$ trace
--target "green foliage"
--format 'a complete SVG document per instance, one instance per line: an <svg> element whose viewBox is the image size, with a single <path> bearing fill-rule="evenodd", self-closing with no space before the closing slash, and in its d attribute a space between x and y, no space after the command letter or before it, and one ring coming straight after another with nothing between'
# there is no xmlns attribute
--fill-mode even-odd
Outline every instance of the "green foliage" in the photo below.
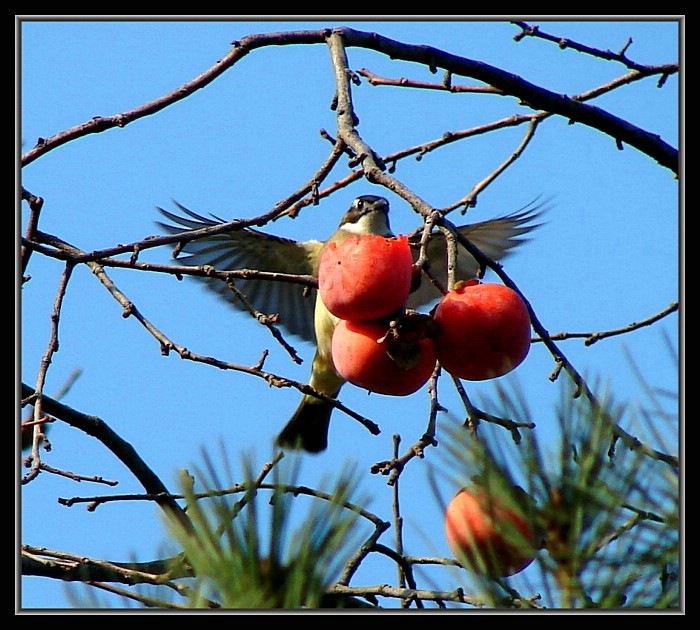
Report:
<svg viewBox="0 0 700 630"><path fill-rule="evenodd" d="M463 487L476 481L485 484L495 501L520 505L543 534L543 544L537 560L541 581L549 601L559 608L665 608L679 606L679 499L678 470L638 449L621 444L616 437L619 426L637 426L650 416L629 406L618 405L607 395L591 400L563 386L561 401L555 412L560 438L549 444L539 444L537 430L527 432L518 446L503 440L503 431L479 430L477 439L460 429L451 434L448 444L445 471L454 486ZM501 407L501 414L516 421L532 420L521 392L499 389L499 401L492 401L490 408ZM495 606L502 600L508 581L480 579L479 586ZM520 485L532 501L523 503Z"/></svg>
<svg viewBox="0 0 700 630"><path fill-rule="evenodd" d="M678 420L665 410L657 392L649 390L651 405L618 404L599 387L586 396L562 384L560 402L550 415L534 419L521 390L500 388L488 408L522 427L534 420L558 425L558 433L541 444L537 428L522 432L520 441L512 441L502 427L483 422L472 432L456 421L439 444L440 465L429 469L436 499L444 512L446 506L445 489L479 485L490 496L494 517L505 506L523 515L535 533L534 541L504 524L496 524L504 539L535 561L520 573L504 578L489 576L494 557L485 555L455 568L452 558L425 559L378 542L391 524L366 511L366 501L355 497L357 478L347 471L313 489L296 484L300 461L294 455L278 456L258 473L249 457L243 461L241 472L231 472L225 452L216 461L205 453L202 467L181 473L181 489L191 527L182 520L167 523L180 553L161 586L120 592L145 606L186 608L285 609L369 606L383 596L421 607L430 603L493 608L618 609L680 608L679 471L669 456L654 457L652 450L619 439L621 427L647 431L666 454L674 451L660 436L672 436ZM349 585L362 563L380 555L395 561L409 588ZM415 578L415 566L434 563L442 572L438 584L449 581L454 591L428 590ZM165 586L181 596L175 603L163 597ZM104 606L91 597L82 606ZM401 529L397 513L394 526Z"/></svg>
<svg viewBox="0 0 700 630"><path fill-rule="evenodd" d="M189 530L174 522L171 527L196 578L189 599L189 606L247 609L317 607L328 602L323 593L337 578L340 569L347 560L355 530L356 513L346 507L355 485L351 474L341 474L333 484L329 495L319 495L311 499L312 504L301 519L295 519L301 501L293 494L296 464L283 462L274 468L272 490L263 490L254 479L252 463L248 460L244 464L243 497L235 500L219 491L222 487L215 465L205 456L205 470L195 472L194 478L184 471L181 475L181 484L192 526ZM203 487L195 494L195 485Z"/></svg>

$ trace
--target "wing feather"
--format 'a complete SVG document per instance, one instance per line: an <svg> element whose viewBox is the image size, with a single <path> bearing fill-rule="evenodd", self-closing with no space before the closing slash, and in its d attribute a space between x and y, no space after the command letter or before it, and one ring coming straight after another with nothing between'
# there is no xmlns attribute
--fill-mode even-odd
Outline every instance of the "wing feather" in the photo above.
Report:
<svg viewBox="0 0 700 630"><path fill-rule="evenodd" d="M510 250L519 246L528 240L524 236L542 224L536 222L546 210L546 206L530 204L517 211L497 218L458 227L458 231L486 255L493 260L499 261L511 254ZM432 236L428 246L428 256L430 263L430 271L443 286L447 288L447 254L446 239L442 233L436 232ZM456 279L465 280L477 277L479 266L476 260L463 246L457 244L457 262ZM408 306L414 309L441 297L439 290L428 280L424 278L419 289L410 296ZM414 257L418 258L418 250L415 250Z"/></svg>
<svg viewBox="0 0 700 630"><path fill-rule="evenodd" d="M315 274L314 264L322 244L320 241L297 241L246 228L188 241L181 250L185 255L178 257L178 261L188 266L210 265L219 270L251 269L271 272L308 275ZM235 284L246 296L249 302L258 310L268 314L277 313L280 317L279 323L291 333L309 341L314 341L313 317L316 289L306 290L304 286L286 282L251 279L236 279ZM224 220L214 216L210 218L198 214L175 202L182 214L180 215L158 207L159 212L171 223L157 222L167 233L174 234L222 224ZM245 309L244 305L221 280L213 278L203 278L208 288L238 309Z"/></svg>
<svg viewBox="0 0 700 630"><path fill-rule="evenodd" d="M251 269L281 273L315 275L318 255L323 243L319 241L296 241L248 228L195 239L184 244L178 260L188 266L210 265L219 270ZM238 279L234 282L255 308L267 314L278 313L280 324L289 332L311 342L315 340L313 320L316 290L290 283L255 279ZM544 205L529 204L520 210L497 218L458 227L459 232L490 258L498 261L508 256L512 250L528 240L527 235L541 224L536 222L547 209ZM175 202L180 213L157 208L170 223L157 222L167 233L175 234L222 224L224 220L214 215L204 217ZM428 248L431 272L443 286L447 287L447 251L445 238L439 231L432 235ZM442 295L432 283L425 279L409 299L408 307L416 309L437 299ZM476 277L479 270L477 262L462 245L458 245L456 278L467 279ZM246 308L221 279L203 278L208 288L238 309Z"/></svg>

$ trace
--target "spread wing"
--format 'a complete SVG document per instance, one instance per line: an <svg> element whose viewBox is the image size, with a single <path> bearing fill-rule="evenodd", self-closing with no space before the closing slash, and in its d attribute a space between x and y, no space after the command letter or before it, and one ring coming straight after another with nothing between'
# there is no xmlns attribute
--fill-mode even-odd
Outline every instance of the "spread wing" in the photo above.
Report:
<svg viewBox="0 0 700 630"><path fill-rule="evenodd" d="M512 248L516 247L530 239L524 237L541 224L535 222L546 209L540 204L526 206L520 210L501 217L458 227L459 232L491 259L498 261L507 256ZM447 285L447 255L446 240L442 232L434 232L428 245L428 256L430 263L430 272L446 289ZM465 280L477 277L479 266L476 260L462 245L457 244L457 267L456 276L457 280ZM425 276L418 290L410 296L408 306L415 309L441 297L440 292ZM414 257L418 258L418 250L415 250Z"/></svg>
<svg viewBox="0 0 700 630"><path fill-rule="evenodd" d="M210 265L218 270L250 269L282 273L311 275L315 273L314 262L322 245L320 241L296 241L275 236L251 229L242 229L205 237L186 243L182 250L187 256L179 255L177 260L188 266ZM235 279L235 285L244 293L251 304L258 310L267 314L278 313L280 318L279 324L291 333L309 341L315 340L313 321L316 290L297 284L287 282L256 279ZM175 202L181 214L176 214L163 209L157 208L172 224L157 222L170 235L216 225L226 222L218 217L209 218L204 217ZM208 287L241 311L246 308L222 280L212 278L204 279Z"/></svg>

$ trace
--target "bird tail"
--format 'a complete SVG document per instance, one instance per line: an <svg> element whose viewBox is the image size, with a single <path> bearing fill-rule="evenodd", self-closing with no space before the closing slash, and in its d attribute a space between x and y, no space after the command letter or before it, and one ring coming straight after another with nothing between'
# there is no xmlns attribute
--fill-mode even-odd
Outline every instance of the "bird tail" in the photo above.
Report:
<svg viewBox="0 0 700 630"><path fill-rule="evenodd" d="M308 395L304 395L299 406L276 440L277 445L283 448L300 449L313 453L321 452L327 448L329 424L333 405L324 400Z"/></svg>

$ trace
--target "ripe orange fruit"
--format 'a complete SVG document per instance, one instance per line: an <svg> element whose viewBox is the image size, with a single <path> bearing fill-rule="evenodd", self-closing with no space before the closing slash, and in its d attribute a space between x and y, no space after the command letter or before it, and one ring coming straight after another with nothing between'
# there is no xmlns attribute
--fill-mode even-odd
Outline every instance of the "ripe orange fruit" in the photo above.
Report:
<svg viewBox="0 0 700 630"><path fill-rule="evenodd" d="M492 497L480 486L461 489L448 505L445 517L445 530L448 543L456 559L467 568L492 577L506 577L522 571L533 561L538 544L535 527L530 523L525 511L520 509L515 502L504 502L497 497Z"/></svg>
<svg viewBox="0 0 700 630"><path fill-rule="evenodd" d="M332 341L332 357L336 371L350 383L376 393L398 396L408 395L416 391L425 384L433 372L436 362L436 350L432 338L422 336L417 338L411 337L397 342L387 339L380 343L388 331L388 325L379 321L354 321L340 320L335 329Z"/></svg>
<svg viewBox="0 0 700 630"><path fill-rule="evenodd" d="M407 238L403 236L391 238L375 235L350 236L341 243L330 242L321 256L318 273L319 295L328 310L336 317L347 320L363 320L378 319L392 314L403 308L410 293L413 271L413 258Z"/></svg>
<svg viewBox="0 0 700 630"><path fill-rule="evenodd" d="M438 359L443 368L455 376L469 380L483 380L501 376L511 371L523 361L529 352L531 339L529 314L525 303L515 291L500 284L470 281L460 284L446 294L436 308L433 317L443 331L436 338Z"/></svg>

